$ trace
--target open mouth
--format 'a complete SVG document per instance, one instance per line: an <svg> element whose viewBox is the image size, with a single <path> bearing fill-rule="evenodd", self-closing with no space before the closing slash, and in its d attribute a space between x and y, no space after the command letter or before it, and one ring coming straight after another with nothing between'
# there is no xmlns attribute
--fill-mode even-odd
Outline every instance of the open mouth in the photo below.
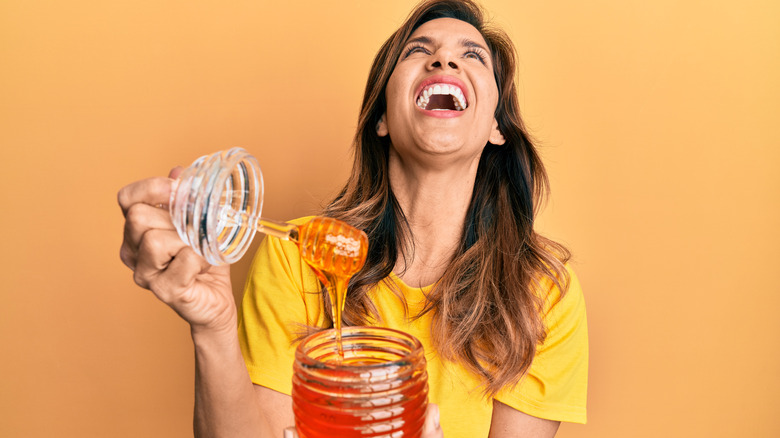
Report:
<svg viewBox="0 0 780 438"><path fill-rule="evenodd" d="M460 87L451 84L437 83L433 83L423 88L416 102L417 106L424 110L437 111L462 111L466 109L468 105L464 94Z"/></svg>

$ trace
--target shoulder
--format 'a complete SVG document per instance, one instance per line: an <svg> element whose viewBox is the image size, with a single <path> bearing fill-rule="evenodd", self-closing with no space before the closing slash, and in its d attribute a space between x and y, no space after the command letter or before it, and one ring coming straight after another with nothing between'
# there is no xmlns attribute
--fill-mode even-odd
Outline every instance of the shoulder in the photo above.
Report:
<svg viewBox="0 0 780 438"><path fill-rule="evenodd" d="M544 320L546 331L546 338L538 347L532 365L527 374L516 388L506 388L495 398L513 408L533 416L550 420L584 423L586 419L587 382L589 347L585 299L579 278L568 263L566 267L568 282L561 279L560 284L566 287L563 293L553 280L549 279L545 282L545 297Z"/></svg>
<svg viewBox="0 0 780 438"><path fill-rule="evenodd" d="M540 292L544 301L544 306L543 311L546 320L552 318L559 314L564 310L572 311L573 310L583 313L585 312L585 299L580 279L569 262L564 265L565 270L560 277L555 279L549 278L545 278L540 284Z"/></svg>
<svg viewBox="0 0 780 438"><path fill-rule="evenodd" d="M541 351L553 349L561 342L574 342L587 350L587 320L585 298L579 278L570 264L565 264L567 277L559 280L559 284L566 289L561 290L556 283L550 280L548 291L544 306L544 321L547 334L546 339L540 347Z"/></svg>

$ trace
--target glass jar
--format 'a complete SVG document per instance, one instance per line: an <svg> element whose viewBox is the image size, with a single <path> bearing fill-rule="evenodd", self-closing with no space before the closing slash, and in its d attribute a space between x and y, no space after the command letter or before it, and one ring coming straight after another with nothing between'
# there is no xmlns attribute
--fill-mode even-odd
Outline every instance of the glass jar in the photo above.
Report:
<svg viewBox="0 0 780 438"><path fill-rule="evenodd" d="M169 209L173 223L182 240L213 265L231 264L239 260L248 249L255 234L255 219L260 217L263 199L263 177L257 160L241 147L228 150L201 157L181 173L171 193L169 204Z"/></svg>
<svg viewBox="0 0 780 438"><path fill-rule="evenodd" d="M339 356L336 341L335 330L325 330L309 336L300 343L296 351L292 393L296 429L300 438L349 437L420 437L424 423L428 394L426 364L422 345L416 338L400 331L377 327L344 327L342 331L343 358Z"/></svg>

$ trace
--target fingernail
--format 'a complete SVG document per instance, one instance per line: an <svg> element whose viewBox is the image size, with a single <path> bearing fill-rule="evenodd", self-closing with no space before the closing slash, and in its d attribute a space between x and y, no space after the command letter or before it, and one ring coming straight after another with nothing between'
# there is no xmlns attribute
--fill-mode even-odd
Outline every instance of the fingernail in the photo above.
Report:
<svg viewBox="0 0 780 438"><path fill-rule="evenodd" d="M283 438L294 438L293 432L289 428L285 428L283 432Z"/></svg>
<svg viewBox="0 0 780 438"><path fill-rule="evenodd" d="M440 424L439 411L438 406L435 406L433 415L434 419L434 423L435 427L437 430L440 428Z"/></svg>

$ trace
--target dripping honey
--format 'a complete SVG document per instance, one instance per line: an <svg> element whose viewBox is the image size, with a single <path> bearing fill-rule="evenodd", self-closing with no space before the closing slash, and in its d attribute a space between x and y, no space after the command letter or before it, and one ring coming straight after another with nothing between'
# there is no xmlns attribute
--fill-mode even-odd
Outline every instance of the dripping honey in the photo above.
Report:
<svg viewBox="0 0 780 438"><path fill-rule="evenodd" d="M292 393L297 433L301 438L352 437L366 438L384 436L411 438L420 436L427 406L427 376L423 349L418 340L408 334L391 329L375 327L342 327L341 322L349 279L362 268L367 256L368 241L365 233L333 219L317 217L298 228L297 240L302 257L312 268L328 290L331 299L334 330L318 332L304 339L296 350Z"/></svg>
<svg viewBox="0 0 780 438"><path fill-rule="evenodd" d="M341 325L347 287L352 276L362 268L367 257L368 241L366 234L340 221L331 218L317 217L298 228L298 239L302 257L313 269L330 293L333 320L340 359L344 357L341 343Z"/></svg>

